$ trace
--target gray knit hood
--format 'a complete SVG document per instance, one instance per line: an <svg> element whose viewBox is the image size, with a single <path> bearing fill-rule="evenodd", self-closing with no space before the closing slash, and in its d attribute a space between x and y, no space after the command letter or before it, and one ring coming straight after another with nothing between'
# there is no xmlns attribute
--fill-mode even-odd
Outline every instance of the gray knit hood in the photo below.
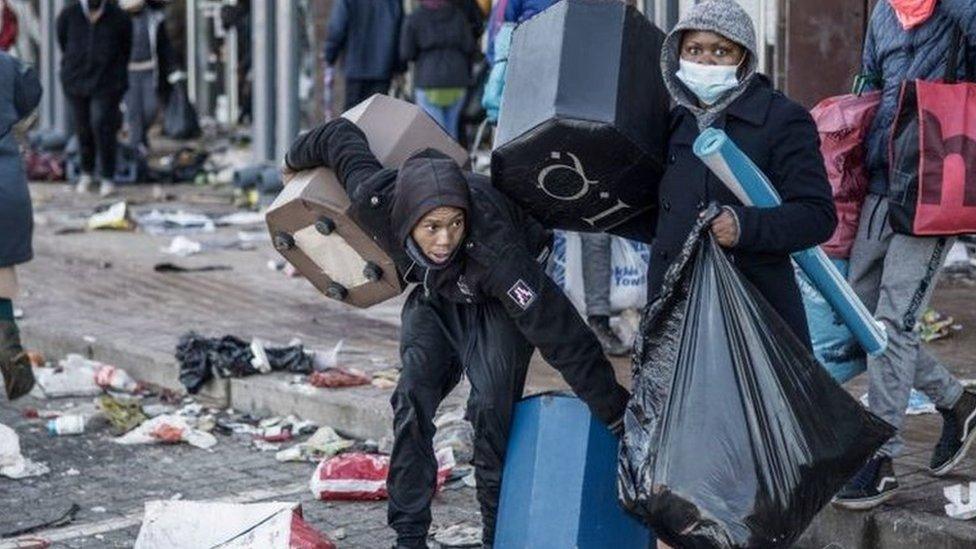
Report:
<svg viewBox="0 0 976 549"><path fill-rule="evenodd" d="M758 62L755 29L752 19L744 9L734 0L706 0L701 3L691 7L666 38L662 48L661 64L663 77L670 94L677 104L686 108L696 116L700 130L708 127L746 90L756 74ZM748 52L746 69L738 87L728 92L713 105L701 109L696 96L675 76L679 69L680 47L683 34L689 30L701 30L715 32L743 46Z"/></svg>

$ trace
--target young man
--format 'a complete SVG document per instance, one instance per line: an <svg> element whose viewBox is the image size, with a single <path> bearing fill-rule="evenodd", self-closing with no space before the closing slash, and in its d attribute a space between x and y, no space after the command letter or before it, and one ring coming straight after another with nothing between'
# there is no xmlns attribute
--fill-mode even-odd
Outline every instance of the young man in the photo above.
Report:
<svg viewBox="0 0 976 549"><path fill-rule="evenodd" d="M62 53L60 77L69 106L80 149L82 173L75 189L81 193L87 192L93 180L97 157L101 173L100 194L106 196L113 192L116 163L117 132L121 124L120 103L128 87L128 70L132 41L132 24L127 14L114 2L106 0L82 0L63 9L57 19L57 40Z"/></svg>
<svg viewBox="0 0 976 549"><path fill-rule="evenodd" d="M463 172L451 159L433 150L420 151L403 163L399 170L382 169L359 128L341 117L298 138L285 159L288 170L303 170L319 166L332 166L353 202L355 218L392 257L405 280L420 284L410 295L402 313L401 351L402 375L392 398L395 438L387 487L390 495L388 521L398 534L397 548L427 547L425 541L431 520L430 503L435 491L436 465L432 446L434 414L440 402L466 373L471 385L467 416L475 428L474 461L486 546L492 545L506 445L515 402L521 398L528 365L535 348L555 367L600 420L617 432L629 394L618 384L595 336L588 330L568 299L543 271L551 234L494 189L487 177Z"/></svg>
<svg viewBox="0 0 976 549"><path fill-rule="evenodd" d="M918 316L926 310L940 269L955 239L917 237L893 233L888 218L888 138L897 111L901 84L911 79L941 80L945 74L952 34L957 33L963 41L959 59L976 64L976 4L971 0L881 0L873 11L864 50L863 73L882 84L883 98L866 143L871 190L862 210L859 229L850 258L849 282L864 303L885 326L890 340L884 355L868 358L870 410L897 428L901 429L912 387L924 392L936 405L944 419L941 437L930 460L930 472L938 477L949 473L963 458L976 436L976 394L964 390L958 380L922 345L914 327ZM891 459L898 456L903 446L901 435L895 434L835 498L835 506L850 509L868 509L890 499L899 487Z"/></svg>

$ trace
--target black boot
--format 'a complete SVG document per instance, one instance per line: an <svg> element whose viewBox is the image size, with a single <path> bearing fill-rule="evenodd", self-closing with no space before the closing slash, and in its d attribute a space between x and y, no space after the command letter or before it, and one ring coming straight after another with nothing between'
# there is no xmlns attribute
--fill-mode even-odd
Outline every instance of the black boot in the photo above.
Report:
<svg viewBox="0 0 976 549"><path fill-rule="evenodd" d="M14 321L0 320L0 371L2 375L7 396L9 400L14 400L23 396L30 392L35 382L29 358L22 348L19 335L19 331Z"/></svg>
<svg viewBox="0 0 976 549"><path fill-rule="evenodd" d="M588 323L603 348L605 353L611 356L625 356L630 352L630 348L622 342L616 334L611 329L608 316L598 315L588 317Z"/></svg>
<svg viewBox="0 0 976 549"><path fill-rule="evenodd" d="M976 394L968 391L964 391L955 406L950 410L939 409L944 421L942 435L934 450L930 464L930 472L936 476L943 476L949 473L959 462L963 460L976 437Z"/></svg>

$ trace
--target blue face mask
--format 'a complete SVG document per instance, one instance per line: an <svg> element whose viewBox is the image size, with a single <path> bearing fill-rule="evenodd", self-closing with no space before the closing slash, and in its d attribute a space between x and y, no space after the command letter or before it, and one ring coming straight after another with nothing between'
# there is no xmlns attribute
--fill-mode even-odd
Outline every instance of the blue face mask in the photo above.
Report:
<svg viewBox="0 0 976 549"><path fill-rule="evenodd" d="M726 93L734 89L739 85L738 72L739 66L719 65L705 65L679 59L680 68L676 75L692 93L696 95L703 104L710 106L714 104Z"/></svg>

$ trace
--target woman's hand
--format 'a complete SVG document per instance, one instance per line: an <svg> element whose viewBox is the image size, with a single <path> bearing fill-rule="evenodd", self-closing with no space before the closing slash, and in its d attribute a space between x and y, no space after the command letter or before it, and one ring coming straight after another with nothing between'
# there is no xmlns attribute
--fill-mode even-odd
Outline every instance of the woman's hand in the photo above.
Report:
<svg viewBox="0 0 976 549"><path fill-rule="evenodd" d="M728 208L723 208L722 213L712 221L711 230L718 243L723 247L728 248L734 247L738 242L740 233L738 221L734 213Z"/></svg>

